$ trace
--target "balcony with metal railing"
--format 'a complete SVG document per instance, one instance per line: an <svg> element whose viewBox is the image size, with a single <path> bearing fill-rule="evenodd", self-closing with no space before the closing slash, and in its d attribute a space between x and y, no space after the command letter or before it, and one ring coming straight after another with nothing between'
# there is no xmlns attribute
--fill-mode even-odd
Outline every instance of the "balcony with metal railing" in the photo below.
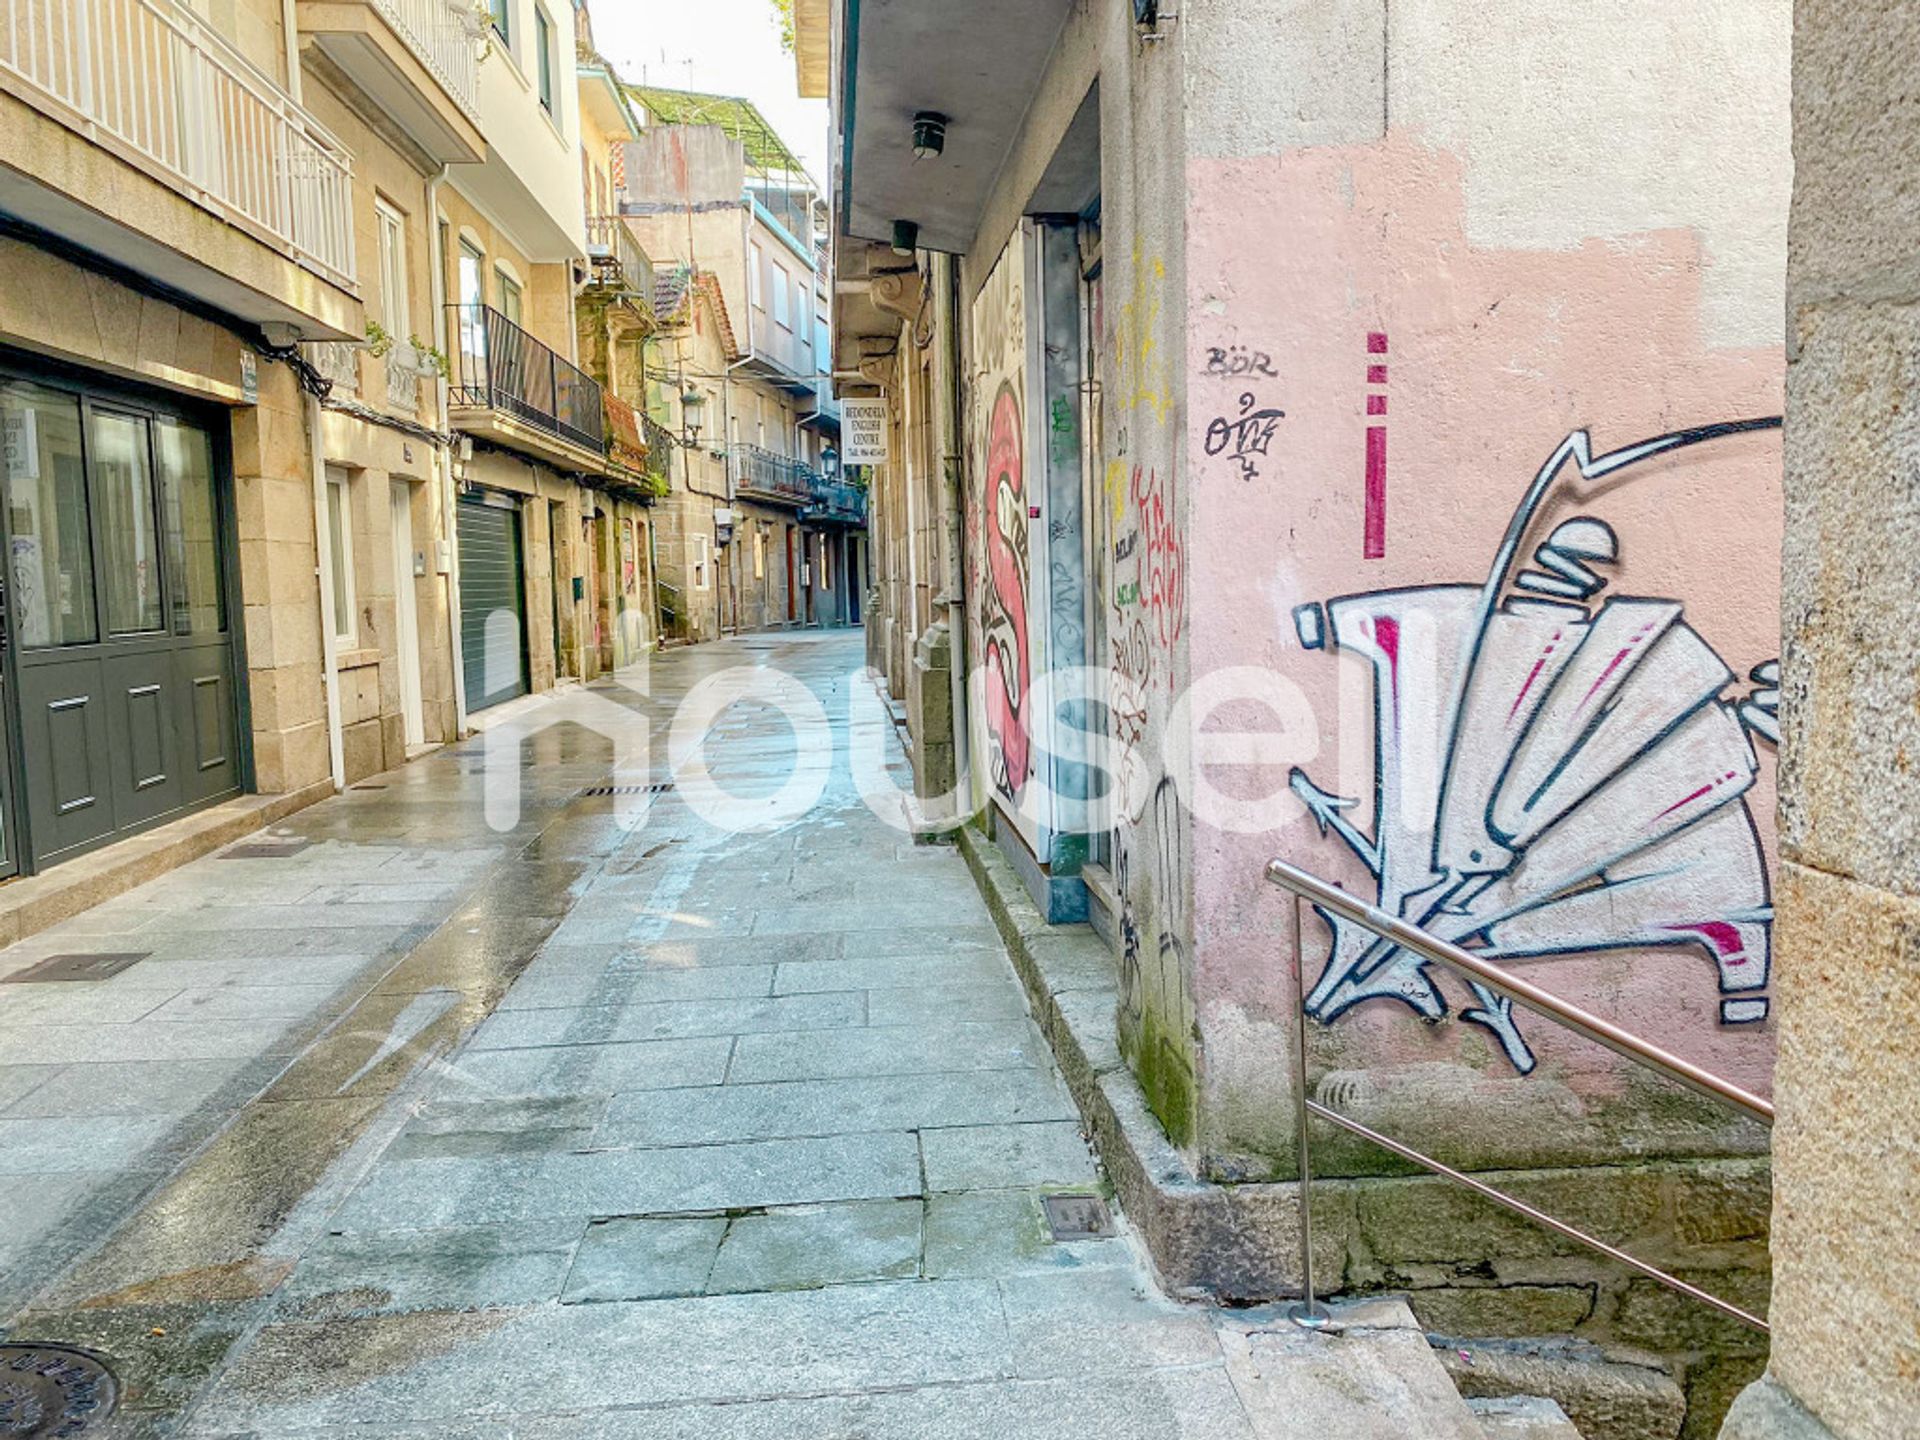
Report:
<svg viewBox="0 0 1920 1440"><path fill-rule="evenodd" d="M600 384L496 309L482 305L450 305L448 327L451 342L449 396L455 427L561 464L600 470L607 454L605 408Z"/></svg>
<svg viewBox="0 0 1920 1440"><path fill-rule="evenodd" d="M484 28L476 9L444 0L297 0L297 26L372 102L438 163L467 163L484 157L479 110L479 54Z"/></svg>
<svg viewBox="0 0 1920 1440"><path fill-rule="evenodd" d="M590 286L639 301L650 311L654 301L655 274L652 262L622 217L615 215L586 217L587 250L591 263Z"/></svg>
<svg viewBox="0 0 1920 1440"><path fill-rule="evenodd" d="M847 482L829 479L815 472L812 483L812 496L805 518L821 522L852 526L864 526L867 518L867 493L865 489Z"/></svg>
<svg viewBox="0 0 1920 1440"><path fill-rule="evenodd" d="M792 458L777 454L757 445L746 444L733 446L728 456L736 493L743 498L803 508L811 503L816 472Z"/></svg>
<svg viewBox="0 0 1920 1440"><path fill-rule="evenodd" d="M31 193L7 193L5 207L89 250L126 262L157 241L182 256L180 288L212 298L226 277L225 309L259 319L322 320L308 331L358 329L355 315L310 296L312 281L273 275L266 267L291 262L350 295L355 283L351 161L342 144L202 17L174 0L10 0L0 21L0 86L89 146L100 148L276 253L266 257L208 252L224 241L165 205L128 192L103 216L87 151L64 151L53 130L32 156ZM256 292L251 296L232 296L234 279Z"/></svg>

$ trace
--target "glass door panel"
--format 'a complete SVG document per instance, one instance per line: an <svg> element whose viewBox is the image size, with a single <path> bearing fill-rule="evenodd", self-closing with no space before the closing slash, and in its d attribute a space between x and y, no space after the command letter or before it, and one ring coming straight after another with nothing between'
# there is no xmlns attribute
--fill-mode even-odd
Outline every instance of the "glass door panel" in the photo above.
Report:
<svg viewBox="0 0 1920 1440"><path fill-rule="evenodd" d="M157 420L155 435L161 482L167 562L173 579L172 630L178 635L208 635L222 633L226 627L224 592L221 585L214 466L210 437L204 430L163 416Z"/></svg>
<svg viewBox="0 0 1920 1440"><path fill-rule="evenodd" d="M7 577L11 587L18 642L27 649L91 643L98 639L80 408L77 397L24 382L0 382L0 437L4 444L10 549Z"/></svg>
<svg viewBox="0 0 1920 1440"><path fill-rule="evenodd" d="M89 436L98 511L105 619L109 635L129 635L163 631L167 625L162 598L162 575L152 467L150 424L146 418L95 409L90 416Z"/></svg>

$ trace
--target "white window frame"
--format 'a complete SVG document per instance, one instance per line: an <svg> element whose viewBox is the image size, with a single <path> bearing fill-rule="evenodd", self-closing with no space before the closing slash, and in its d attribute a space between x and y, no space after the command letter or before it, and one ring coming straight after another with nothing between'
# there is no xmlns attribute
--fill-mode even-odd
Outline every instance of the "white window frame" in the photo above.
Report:
<svg viewBox="0 0 1920 1440"><path fill-rule="evenodd" d="M504 262L496 261L494 268L496 308L509 322L522 329L526 329L525 308L525 285L519 278ZM511 312L508 307L508 294L513 296L514 304Z"/></svg>
<svg viewBox="0 0 1920 1440"><path fill-rule="evenodd" d="M759 309L765 308L762 290L762 270L765 262L763 249L758 242L750 242L750 249L748 271L748 287L750 306Z"/></svg>
<svg viewBox="0 0 1920 1440"><path fill-rule="evenodd" d="M824 591L832 591L831 548L827 541L827 537L823 535L820 539L819 547L820 561L820 588Z"/></svg>
<svg viewBox="0 0 1920 1440"><path fill-rule="evenodd" d="M783 329L792 332L792 309L789 296L790 280L784 267L775 262L772 268L772 300L770 309L776 324Z"/></svg>
<svg viewBox="0 0 1920 1440"><path fill-rule="evenodd" d="M407 272L406 219L403 213L377 195L374 202L380 275L382 322L390 336L397 341L408 340L412 332L409 315Z"/></svg>
<svg viewBox="0 0 1920 1440"><path fill-rule="evenodd" d="M558 121L559 70L556 39L557 27L545 7L537 2L534 7L533 42L535 49L532 68L535 94L545 113Z"/></svg>
<svg viewBox="0 0 1920 1440"><path fill-rule="evenodd" d="M328 536L333 582L333 616L336 644L343 649L357 649L357 609L354 580L351 471L329 466L326 472Z"/></svg>
<svg viewBox="0 0 1920 1440"><path fill-rule="evenodd" d="M712 580L710 558L710 546L709 537L703 534L695 534L691 537L694 554L693 564L694 576L693 590L703 592L710 590Z"/></svg>

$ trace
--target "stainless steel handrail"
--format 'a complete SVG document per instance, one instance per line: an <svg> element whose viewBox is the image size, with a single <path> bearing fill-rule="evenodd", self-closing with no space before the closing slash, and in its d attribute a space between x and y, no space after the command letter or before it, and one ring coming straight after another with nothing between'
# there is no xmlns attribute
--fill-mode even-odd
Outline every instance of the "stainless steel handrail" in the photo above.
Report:
<svg viewBox="0 0 1920 1440"><path fill-rule="evenodd" d="M1327 1313L1317 1302L1313 1278L1310 1119L1316 1116L1593 1250L1669 1288L1764 1333L1769 1327L1762 1319L1367 1126L1312 1099L1307 1092L1307 1020L1302 939L1307 900L1433 963L1441 964L1644 1067L1770 1126L1775 1114L1772 1103L1589 1012L1567 1002L1456 945L1384 911L1289 863L1276 859L1266 866L1266 879L1293 894L1293 959L1297 1028L1295 1048L1301 1212L1303 1304L1294 1311L1296 1321L1310 1327L1325 1323Z"/></svg>

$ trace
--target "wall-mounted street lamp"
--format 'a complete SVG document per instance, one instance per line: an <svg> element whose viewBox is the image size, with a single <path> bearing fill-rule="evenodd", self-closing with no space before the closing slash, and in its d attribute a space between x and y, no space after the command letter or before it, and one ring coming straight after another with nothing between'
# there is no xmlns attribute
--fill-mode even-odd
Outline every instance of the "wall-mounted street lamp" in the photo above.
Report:
<svg viewBox="0 0 1920 1440"><path fill-rule="evenodd" d="M823 447L820 458L822 471L827 480L831 482L838 479L840 471L840 459L839 452L832 446Z"/></svg>
<svg viewBox="0 0 1920 1440"><path fill-rule="evenodd" d="M935 159L943 153L945 136L948 120L945 115L931 111L921 111L916 114L913 121L913 153L916 161Z"/></svg>
<svg viewBox="0 0 1920 1440"><path fill-rule="evenodd" d="M683 431L689 446L696 445L702 428L706 404L706 396L690 386L681 396Z"/></svg>

